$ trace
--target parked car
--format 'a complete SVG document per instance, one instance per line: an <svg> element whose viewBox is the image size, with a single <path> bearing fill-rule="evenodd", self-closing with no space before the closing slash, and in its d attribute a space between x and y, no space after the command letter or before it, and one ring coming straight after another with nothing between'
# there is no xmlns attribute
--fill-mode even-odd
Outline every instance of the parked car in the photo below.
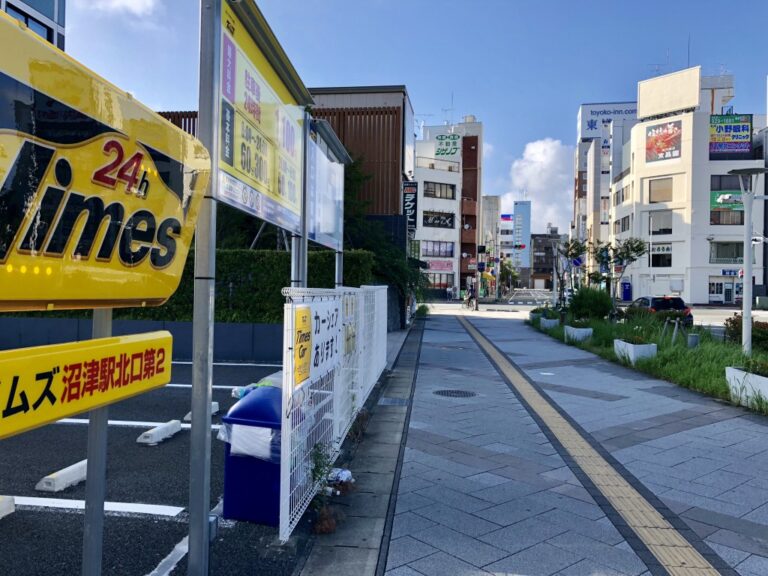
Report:
<svg viewBox="0 0 768 576"><path fill-rule="evenodd" d="M674 310L684 312L683 326L693 326L693 316L691 308L687 306L682 298L675 296L664 296L660 297L644 296L633 301L628 307L631 309L644 309L651 313Z"/></svg>

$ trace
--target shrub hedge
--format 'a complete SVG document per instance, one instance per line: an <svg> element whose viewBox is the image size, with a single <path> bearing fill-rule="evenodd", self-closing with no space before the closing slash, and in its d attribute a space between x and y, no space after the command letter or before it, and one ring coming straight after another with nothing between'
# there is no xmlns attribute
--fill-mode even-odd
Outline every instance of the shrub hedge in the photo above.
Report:
<svg viewBox="0 0 768 576"><path fill-rule="evenodd" d="M268 323L281 323L283 319L283 305L285 301L281 294L281 289L290 285L290 253L282 251L256 250L216 250L216 287L215 322ZM114 318L126 319L192 321L194 286L194 254L189 254L179 288L166 304L160 307L115 309ZM368 251L352 250L344 253L344 285L356 287L373 282L374 254ZM335 269L335 255L333 251L320 250L308 252L308 263L310 287L329 288L334 287ZM90 315L90 311L57 311L49 313L37 313L23 314L32 316L81 317Z"/></svg>
<svg viewBox="0 0 768 576"><path fill-rule="evenodd" d="M601 319L608 315L613 307L610 295L606 291L587 287L582 287L573 295L570 305L570 311L574 318L579 319Z"/></svg>

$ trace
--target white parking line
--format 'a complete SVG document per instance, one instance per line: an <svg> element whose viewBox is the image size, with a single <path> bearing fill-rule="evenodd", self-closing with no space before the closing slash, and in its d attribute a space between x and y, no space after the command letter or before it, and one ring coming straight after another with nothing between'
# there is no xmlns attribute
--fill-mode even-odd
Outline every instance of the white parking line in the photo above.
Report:
<svg viewBox="0 0 768 576"><path fill-rule="evenodd" d="M106 512L145 514L159 516L175 517L185 509L185 508L163 505L117 502L111 502L107 501L104 506ZM85 507L85 500L80 500L14 496L16 506L23 506L83 510Z"/></svg>
<svg viewBox="0 0 768 576"><path fill-rule="evenodd" d="M282 364L272 363L249 363L245 362L241 363L235 362L214 362L213 366L243 367L271 367L282 368ZM172 364L187 365L192 365L192 361L173 361Z"/></svg>
<svg viewBox="0 0 768 576"><path fill-rule="evenodd" d="M146 576L166 576L170 575L176 567L178 563L188 552L188 536L185 536L174 548L169 555L165 557L155 569Z"/></svg>
<svg viewBox="0 0 768 576"><path fill-rule="evenodd" d="M184 388L191 389L192 385L190 384L171 383L166 385L165 384L165 388ZM217 385L213 385L211 389L218 390L232 390L238 387L237 386Z"/></svg>
<svg viewBox="0 0 768 576"><path fill-rule="evenodd" d="M107 425L116 427L139 428L153 428L165 423L162 422L132 421L117 420L109 420ZM70 418L65 418L55 422L58 424L85 425L89 425L89 419ZM183 431L190 429L191 424L182 423L181 427ZM210 429L215 430L220 429L221 425L217 424L212 424Z"/></svg>

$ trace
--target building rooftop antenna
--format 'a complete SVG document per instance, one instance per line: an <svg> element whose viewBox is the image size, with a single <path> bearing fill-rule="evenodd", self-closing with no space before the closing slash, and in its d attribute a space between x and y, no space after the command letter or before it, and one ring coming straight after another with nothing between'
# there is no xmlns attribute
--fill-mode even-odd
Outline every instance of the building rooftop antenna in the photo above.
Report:
<svg viewBox="0 0 768 576"><path fill-rule="evenodd" d="M445 121L446 124L451 125L453 124L452 115L454 108L454 94L451 90L451 103L449 108L441 108L442 111L447 117Z"/></svg>

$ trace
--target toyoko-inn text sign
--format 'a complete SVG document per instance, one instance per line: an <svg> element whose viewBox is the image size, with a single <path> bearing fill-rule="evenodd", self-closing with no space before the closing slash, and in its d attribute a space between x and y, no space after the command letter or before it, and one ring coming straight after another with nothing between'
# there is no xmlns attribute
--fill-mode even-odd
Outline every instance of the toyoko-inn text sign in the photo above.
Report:
<svg viewBox="0 0 768 576"><path fill-rule="evenodd" d="M150 333L20 349L0 352L0 439L20 433L66 417L81 413L131 397L168 383L171 377L172 339L170 332L161 331Z"/></svg>
<svg viewBox="0 0 768 576"><path fill-rule="evenodd" d="M220 99L220 114L218 174L219 180L218 199L269 222L296 233L301 231L303 164L303 112L227 1L222 0L221 33L221 70L220 93L216 97Z"/></svg>
<svg viewBox="0 0 768 576"><path fill-rule="evenodd" d="M81 65L4 14L0 18L0 35L5 46L14 46L0 52L0 310L14 310L159 305L169 298L178 286L194 230L199 205L209 177L210 160L202 144Z"/></svg>

